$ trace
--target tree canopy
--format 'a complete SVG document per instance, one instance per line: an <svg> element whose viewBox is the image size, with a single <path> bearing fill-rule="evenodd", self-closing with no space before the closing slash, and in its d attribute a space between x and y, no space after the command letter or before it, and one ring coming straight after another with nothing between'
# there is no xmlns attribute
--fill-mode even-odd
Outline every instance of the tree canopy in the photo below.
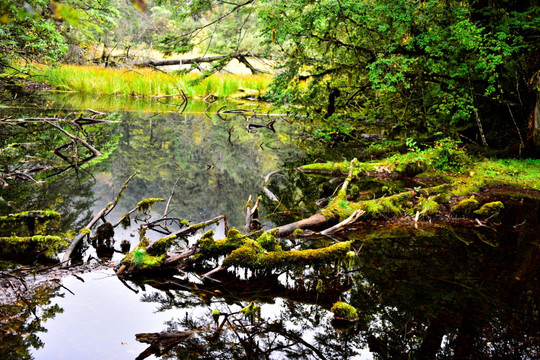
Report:
<svg viewBox="0 0 540 360"><path fill-rule="evenodd" d="M529 89L528 81L540 65L538 56L540 28L537 1L406 1L301 0L297 1L267 1L261 16L267 43L276 43L284 56L282 70L274 84L274 97L283 101L299 102L310 108L324 108L334 88L342 91L335 105L339 109L327 126L351 132L360 121L373 122L383 120L391 123L396 131L413 136L413 131L452 134L472 128L508 127L513 115L523 124L530 113L534 98Z"/></svg>

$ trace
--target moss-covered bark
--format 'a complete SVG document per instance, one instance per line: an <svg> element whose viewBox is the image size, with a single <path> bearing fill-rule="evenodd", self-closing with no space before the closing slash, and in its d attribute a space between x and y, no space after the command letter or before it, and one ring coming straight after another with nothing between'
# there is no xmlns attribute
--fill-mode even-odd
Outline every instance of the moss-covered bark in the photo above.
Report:
<svg viewBox="0 0 540 360"><path fill-rule="evenodd" d="M15 259L21 259L28 258L35 259L35 256L47 258L50 258L58 252L59 247L67 245L68 242L57 236L52 236L34 235L36 236L24 237L13 236L9 237L0 237L0 255L2 258Z"/></svg>

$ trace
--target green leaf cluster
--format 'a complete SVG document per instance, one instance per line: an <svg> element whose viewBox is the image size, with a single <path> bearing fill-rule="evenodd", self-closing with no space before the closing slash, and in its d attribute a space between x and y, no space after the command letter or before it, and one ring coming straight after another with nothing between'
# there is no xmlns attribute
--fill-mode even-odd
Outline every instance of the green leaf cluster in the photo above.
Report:
<svg viewBox="0 0 540 360"><path fill-rule="evenodd" d="M531 61L539 49L538 37L540 26L539 7L533 2L515 0L486 2L480 1L392 0L355 1L313 0L268 1L260 14L266 44L277 46L283 62L272 88L271 99L285 103L298 103L323 120L319 136L330 137L337 132L352 135L367 123L388 123L392 128L391 134L404 139L414 134L437 133L449 136L465 131L477 132L478 123L512 126L512 116L523 120L518 126L524 126L530 106L521 106L508 110L507 103L531 105L533 100L519 100L519 94L531 93L527 82L536 69ZM340 96L332 100L331 92L340 89Z"/></svg>

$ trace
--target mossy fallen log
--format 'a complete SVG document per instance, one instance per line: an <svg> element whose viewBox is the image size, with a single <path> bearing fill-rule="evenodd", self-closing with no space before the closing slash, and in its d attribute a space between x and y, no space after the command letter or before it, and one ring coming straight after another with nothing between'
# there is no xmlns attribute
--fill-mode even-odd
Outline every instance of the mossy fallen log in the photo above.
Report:
<svg viewBox="0 0 540 360"><path fill-rule="evenodd" d="M243 235L233 228L228 231L226 238L215 240L213 230L208 231L189 249L180 254L169 254L167 251L174 242L175 236L166 237L150 244L147 239L143 239L136 248L123 259L117 274L123 275L165 270L173 268L184 268L191 265L203 265L215 260L224 259L222 263L223 268L233 267L271 271L306 266L311 266L345 261L351 246L351 242L343 242L317 249L295 250L283 250L276 236L276 231L266 232L254 239L247 235Z"/></svg>
<svg viewBox="0 0 540 360"><path fill-rule="evenodd" d="M329 264L345 260L347 254L350 250L351 242L349 241L337 243L329 246L317 249L295 250L286 251L278 250L269 252L263 249L259 242L255 241L246 241L243 246L231 252L223 261L223 266L234 266L256 270L258 269L271 270L285 269L297 267L311 266L323 264Z"/></svg>
<svg viewBox="0 0 540 360"><path fill-rule="evenodd" d="M29 237L21 237L17 236L5 237L0 237L0 256L5 259L15 259L20 260L29 259L34 260L37 258L51 258L58 253L59 248L68 244L65 240L57 236L50 236L36 235Z"/></svg>
<svg viewBox="0 0 540 360"><path fill-rule="evenodd" d="M43 235L46 231L50 223L54 224L58 223L61 217L58 212L50 210L35 210L31 211L27 211L11 214L4 216L0 216L0 230L10 226L14 226L23 225L26 229L28 235L40 234ZM18 230L22 230L19 227ZM20 231L16 232L20 234Z"/></svg>

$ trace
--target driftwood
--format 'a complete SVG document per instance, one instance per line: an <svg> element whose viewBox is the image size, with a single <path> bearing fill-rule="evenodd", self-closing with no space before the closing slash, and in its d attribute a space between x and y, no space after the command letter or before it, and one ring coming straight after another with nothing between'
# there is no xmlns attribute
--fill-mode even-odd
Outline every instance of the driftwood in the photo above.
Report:
<svg viewBox="0 0 540 360"><path fill-rule="evenodd" d="M226 215L220 215L210 220L188 226L188 227L181 229L170 235L166 238L184 238L191 235L197 231L222 220L224 221L225 228L225 232L228 233L228 227L226 219ZM195 243L192 247L180 253L174 254L168 254L162 262L160 267L161 269L174 267L180 261L193 256L200 252L200 248ZM129 274L137 271L136 266L124 263L119 268L116 273L119 276L126 273ZM147 245L143 251L150 250L154 244L163 239L159 239ZM163 221L163 219L159 219L158 221Z"/></svg>
<svg viewBox="0 0 540 360"><path fill-rule="evenodd" d="M261 229L261 224L259 220L259 213L258 209L260 204L261 199L262 198L258 197L253 207L251 207L251 194L246 205L246 212L245 229L247 233Z"/></svg>

